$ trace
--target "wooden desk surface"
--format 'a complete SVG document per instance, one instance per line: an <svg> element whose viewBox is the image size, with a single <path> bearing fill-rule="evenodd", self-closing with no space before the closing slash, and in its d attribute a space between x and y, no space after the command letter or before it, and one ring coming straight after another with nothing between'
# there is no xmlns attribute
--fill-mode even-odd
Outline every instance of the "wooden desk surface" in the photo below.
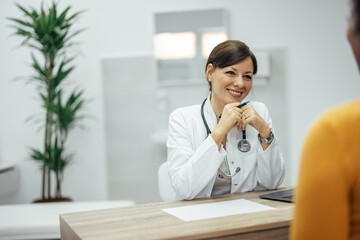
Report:
<svg viewBox="0 0 360 240"><path fill-rule="evenodd" d="M265 193L270 193L270 190L265 192L253 192L220 196L204 199L198 199L190 201L183 201L165 202L137 205L133 206L109 209L75 213L63 214L60 215L61 240L90 239L100 239L104 240L117 239L196 239L206 238L238 239L240 234L243 239L288 239L288 228L291 220L294 204L260 199L259 200L258 196ZM186 222L164 212L160 209L166 208L224 201L235 200L238 199L245 199L249 200L276 208L275 210L237 215L201 220Z"/></svg>

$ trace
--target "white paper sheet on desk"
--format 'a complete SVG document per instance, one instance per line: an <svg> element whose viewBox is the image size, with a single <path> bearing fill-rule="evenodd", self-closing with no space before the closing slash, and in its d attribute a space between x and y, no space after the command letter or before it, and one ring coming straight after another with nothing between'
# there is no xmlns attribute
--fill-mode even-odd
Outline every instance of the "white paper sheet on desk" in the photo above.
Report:
<svg viewBox="0 0 360 240"><path fill-rule="evenodd" d="M180 207L162 209L163 211L176 217L184 221L190 221L206 219L234 215L256 212L270 210L275 208L271 207L244 199L238 199L240 200L235 200L219 202L193 205Z"/></svg>

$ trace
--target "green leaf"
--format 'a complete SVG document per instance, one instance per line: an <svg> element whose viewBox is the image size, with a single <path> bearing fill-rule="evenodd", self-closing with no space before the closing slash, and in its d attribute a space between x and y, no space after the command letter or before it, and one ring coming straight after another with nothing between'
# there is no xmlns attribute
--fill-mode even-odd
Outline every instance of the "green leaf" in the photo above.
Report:
<svg viewBox="0 0 360 240"><path fill-rule="evenodd" d="M56 25L59 26L63 27L63 24L67 13L71 8L70 6L66 8L60 15L57 20L57 21Z"/></svg>
<svg viewBox="0 0 360 240"><path fill-rule="evenodd" d="M39 51L39 52L43 52L43 49L40 47L33 44L28 44L28 46Z"/></svg>
<svg viewBox="0 0 360 240"><path fill-rule="evenodd" d="M67 19L65 20L68 22L69 22L74 19L79 15L83 13L84 12L86 11L84 10L80 10L82 11L79 11L75 13Z"/></svg>
<svg viewBox="0 0 360 240"><path fill-rule="evenodd" d="M56 24L57 16L57 7L55 2L53 2L52 8L52 12L50 9L50 11L52 14L52 22L55 22Z"/></svg>
<svg viewBox="0 0 360 240"><path fill-rule="evenodd" d="M14 4L21 10L21 11L25 13L26 16L31 16L31 15L28 10L27 10L19 4L17 3Z"/></svg>
<svg viewBox="0 0 360 240"><path fill-rule="evenodd" d="M24 26L27 27L32 28L33 26L32 24L26 21L25 21L18 19L9 17L6 19L8 19L14 22Z"/></svg>
<svg viewBox="0 0 360 240"><path fill-rule="evenodd" d="M31 32L29 32L23 29L19 28L18 28L16 32L17 35L23 36L27 38L27 39L32 38L34 37L32 35Z"/></svg>
<svg viewBox="0 0 360 240"><path fill-rule="evenodd" d="M42 69L38 63L34 55L32 53L31 55L33 60L33 64L32 65L34 68L39 74L40 75L46 78L48 77L46 70Z"/></svg>
<svg viewBox="0 0 360 240"><path fill-rule="evenodd" d="M31 8L32 12L31 13L31 17L34 22L38 19L39 15L35 9Z"/></svg>
<svg viewBox="0 0 360 240"><path fill-rule="evenodd" d="M79 34L85 31L85 29L82 29L78 30L73 33L67 38L65 39L66 43L68 41Z"/></svg>
<svg viewBox="0 0 360 240"><path fill-rule="evenodd" d="M75 67L71 67L67 69L68 70L62 71L62 70L59 72L57 74L54 78L54 85L53 85L55 89L70 73L71 73L74 68Z"/></svg>

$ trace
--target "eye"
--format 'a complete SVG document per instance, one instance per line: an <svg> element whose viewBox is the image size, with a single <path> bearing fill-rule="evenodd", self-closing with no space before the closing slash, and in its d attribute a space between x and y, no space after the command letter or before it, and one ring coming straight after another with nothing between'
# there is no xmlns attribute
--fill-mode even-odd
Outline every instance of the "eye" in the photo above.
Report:
<svg viewBox="0 0 360 240"><path fill-rule="evenodd" d="M235 72L231 71L227 71L226 74L233 75L235 75Z"/></svg>
<svg viewBox="0 0 360 240"><path fill-rule="evenodd" d="M247 80L252 80L252 76L250 75L246 75L243 77Z"/></svg>

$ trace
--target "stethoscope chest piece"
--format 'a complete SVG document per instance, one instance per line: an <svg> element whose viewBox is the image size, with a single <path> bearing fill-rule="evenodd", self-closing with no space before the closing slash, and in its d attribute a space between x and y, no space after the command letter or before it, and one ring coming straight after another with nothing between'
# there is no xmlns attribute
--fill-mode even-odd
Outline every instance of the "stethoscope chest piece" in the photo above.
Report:
<svg viewBox="0 0 360 240"><path fill-rule="evenodd" d="M244 130L242 130L243 139L238 142L238 149L242 152L246 152L250 151L251 147L250 141L246 140L246 131ZM204 106L207 99L205 99L202 104L201 107L201 114L203 122L205 126L207 132L207 136L208 136L212 133L211 132L206 121L204 114ZM246 102L238 106L240 108L246 105L249 102Z"/></svg>
<svg viewBox="0 0 360 240"><path fill-rule="evenodd" d="M243 139L239 141L238 144L238 149L242 152L247 152L251 149L251 145L250 142L245 139Z"/></svg>
<svg viewBox="0 0 360 240"><path fill-rule="evenodd" d="M242 152L247 152L251 149L251 145L249 141L246 138L246 131L244 130L242 131L243 137L243 139L238 142L238 149Z"/></svg>

